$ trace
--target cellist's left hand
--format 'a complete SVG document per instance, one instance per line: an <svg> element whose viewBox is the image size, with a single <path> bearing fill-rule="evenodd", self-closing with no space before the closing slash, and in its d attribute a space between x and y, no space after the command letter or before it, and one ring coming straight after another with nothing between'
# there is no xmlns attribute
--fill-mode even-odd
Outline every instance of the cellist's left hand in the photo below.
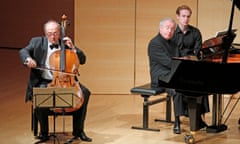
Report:
<svg viewBox="0 0 240 144"><path fill-rule="evenodd" d="M66 37L63 38L63 39L65 46L66 44L69 48L74 49L75 49L75 47L71 39L72 38Z"/></svg>

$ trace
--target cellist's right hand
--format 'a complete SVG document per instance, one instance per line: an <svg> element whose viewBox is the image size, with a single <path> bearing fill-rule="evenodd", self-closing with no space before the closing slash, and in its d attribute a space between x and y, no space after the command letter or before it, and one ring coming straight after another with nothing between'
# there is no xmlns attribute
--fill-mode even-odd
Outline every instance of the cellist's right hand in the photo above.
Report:
<svg viewBox="0 0 240 144"><path fill-rule="evenodd" d="M32 68L36 68L37 66L36 61L30 57L27 57L24 63L27 67Z"/></svg>

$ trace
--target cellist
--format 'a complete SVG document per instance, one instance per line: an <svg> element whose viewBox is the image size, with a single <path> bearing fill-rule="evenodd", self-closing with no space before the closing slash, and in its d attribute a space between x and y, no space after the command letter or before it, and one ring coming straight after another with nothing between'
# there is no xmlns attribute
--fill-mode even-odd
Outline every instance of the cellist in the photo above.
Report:
<svg viewBox="0 0 240 144"><path fill-rule="evenodd" d="M45 36L33 37L30 41L28 45L20 50L19 53L22 63L27 67L31 69L30 75L26 92L25 102L32 101L33 97L33 87L47 87L51 82L53 78L52 72L47 69L44 70L35 68L42 67L49 67L49 59L50 55L56 51L61 49L61 45L58 44L63 41L65 48L73 51L77 56L79 60L80 64L85 64L86 60L86 57L83 51L78 48L74 45L72 41L69 37L65 37L61 38L61 25L57 21L53 20L48 20L44 25L44 30ZM72 131L73 138L77 139L79 138L83 141L91 142L93 140L87 136L84 131L84 123L87 111L87 107L90 94L90 90L79 82L81 88L84 96L84 101L82 106L77 110L72 112L73 118L73 133ZM49 108L35 108L36 116L40 123L40 133L37 137L41 143L49 140L48 116L49 113L52 112Z"/></svg>

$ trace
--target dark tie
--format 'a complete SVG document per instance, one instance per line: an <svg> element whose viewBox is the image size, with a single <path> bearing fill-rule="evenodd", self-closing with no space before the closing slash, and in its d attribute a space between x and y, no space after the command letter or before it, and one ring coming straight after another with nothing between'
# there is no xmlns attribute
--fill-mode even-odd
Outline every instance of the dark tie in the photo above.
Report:
<svg viewBox="0 0 240 144"><path fill-rule="evenodd" d="M53 49L55 48L58 49L59 45L57 44L54 44L50 45L50 48Z"/></svg>

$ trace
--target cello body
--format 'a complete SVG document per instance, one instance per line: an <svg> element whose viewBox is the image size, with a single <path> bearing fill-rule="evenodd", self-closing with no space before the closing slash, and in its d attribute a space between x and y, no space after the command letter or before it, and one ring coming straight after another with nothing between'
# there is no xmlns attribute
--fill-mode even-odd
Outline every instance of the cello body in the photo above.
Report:
<svg viewBox="0 0 240 144"><path fill-rule="evenodd" d="M65 51L65 71L62 72L58 70L60 70L60 66L61 52L60 50L54 52L50 57L49 61L50 65L50 69L54 69L56 71L53 71L53 79L51 83L47 85L49 86L48 87L62 88L66 88L75 87L76 91L76 93L74 96L75 104L73 107L69 108L63 108L65 109L60 108L56 108L55 107L54 112L72 112L77 110L82 106L84 99L84 97L79 83L75 78L78 73L79 62L78 57L74 51L67 49Z"/></svg>

